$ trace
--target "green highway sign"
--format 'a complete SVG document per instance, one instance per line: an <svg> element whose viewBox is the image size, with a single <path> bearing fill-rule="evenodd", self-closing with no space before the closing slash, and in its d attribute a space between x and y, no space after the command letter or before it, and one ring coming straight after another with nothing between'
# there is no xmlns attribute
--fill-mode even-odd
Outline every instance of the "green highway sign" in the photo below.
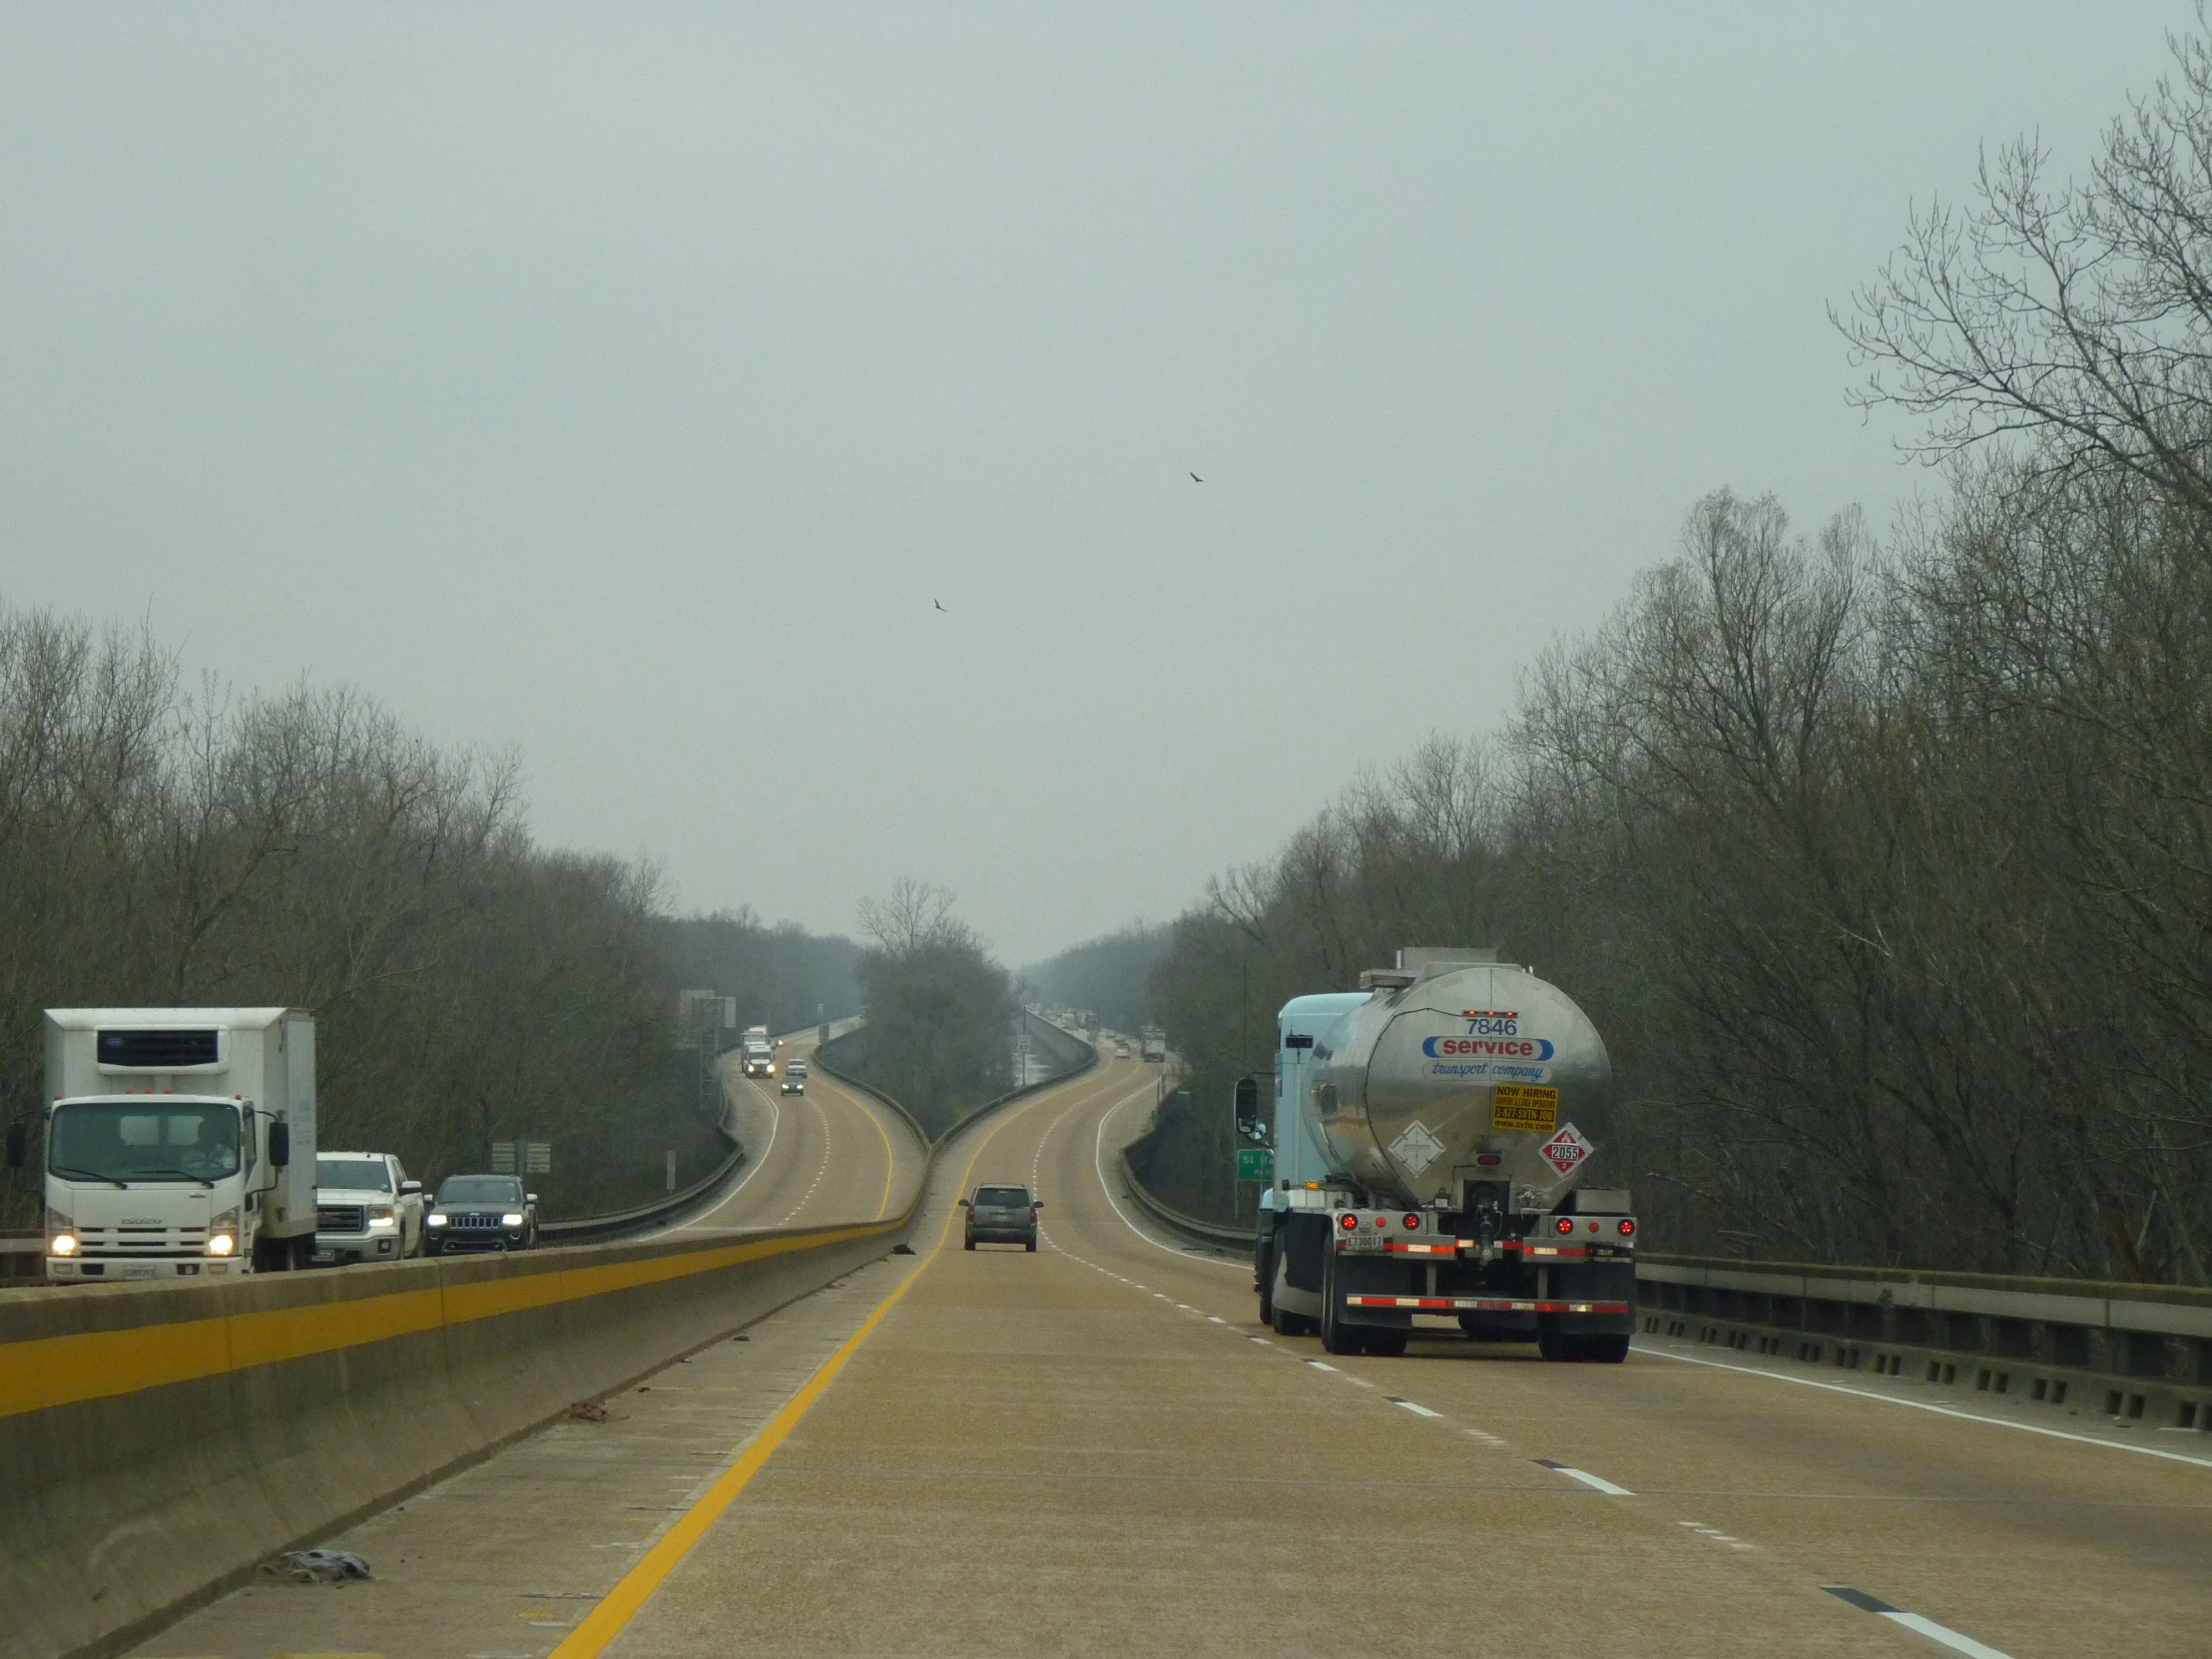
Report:
<svg viewBox="0 0 2212 1659"><path fill-rule="evenodd" d="M1237 1177L1242 1182L1271 1183L1274 1178L1274 1158L1272 1149L1263 1147L1253 1148L1241 1148L1237 1150Z"/></svg>

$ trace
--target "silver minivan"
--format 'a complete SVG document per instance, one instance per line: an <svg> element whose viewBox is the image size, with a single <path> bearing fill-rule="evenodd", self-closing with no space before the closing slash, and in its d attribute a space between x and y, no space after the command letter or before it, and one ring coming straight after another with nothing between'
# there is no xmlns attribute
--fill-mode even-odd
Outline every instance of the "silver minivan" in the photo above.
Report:
<svg viewBox="0 0 2212 1659"><path fill-rule="evenodd" d="M962 1198L959 1202L967 1211L964 1248L973 1252L979 1242L1020 1244L1033 1254L1037 1250L1038 1230L1037 1216L1041 1205L1024 1186L983 1185L977 1188L972 1198Z"/></svg>

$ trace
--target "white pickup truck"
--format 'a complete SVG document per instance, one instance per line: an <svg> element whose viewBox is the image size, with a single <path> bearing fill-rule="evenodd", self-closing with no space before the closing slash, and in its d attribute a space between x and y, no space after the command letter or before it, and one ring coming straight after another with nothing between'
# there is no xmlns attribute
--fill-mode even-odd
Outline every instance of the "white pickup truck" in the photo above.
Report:
<svg viewBox="0 0 2212 1659"><path fill-rule="evenodd" d="M313 1259L319 1263L394 1261L420 1254L423 1236L424 1198L421 1183L408 1179L396 1155L370 1152L320 1152L315 1159L316 1228Z"/></svg>

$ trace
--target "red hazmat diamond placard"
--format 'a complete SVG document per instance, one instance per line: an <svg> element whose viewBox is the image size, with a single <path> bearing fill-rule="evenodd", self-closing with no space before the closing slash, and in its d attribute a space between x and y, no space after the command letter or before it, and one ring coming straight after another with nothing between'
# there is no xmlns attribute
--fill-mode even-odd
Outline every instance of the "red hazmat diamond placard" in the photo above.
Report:
<svg viewBox="0 0 2212 1659"><path fill-rule="evenodd" d="M1592 1147L1569 1122L1539 1148L1541 1154L1561 1176L1569 1175L1590 1155Z"/></svg>

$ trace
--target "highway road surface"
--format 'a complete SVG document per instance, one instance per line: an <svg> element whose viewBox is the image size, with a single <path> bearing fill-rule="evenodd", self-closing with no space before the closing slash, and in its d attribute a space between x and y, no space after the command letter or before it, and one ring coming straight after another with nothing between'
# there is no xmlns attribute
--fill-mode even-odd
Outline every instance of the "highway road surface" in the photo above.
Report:
<svg viewBox="0 0 2212 1659"><path fill-rule="evenodd" d="M677 1231L796 1226L859 1219L877 1219L901 1211L913 1196L927 1153L903 1117L871 1097L845 1086L813 1064L816 1035L790 1036L777 1051L778 1078L759 1081L743 1077L741 1052L723 1057L724 1083L736 1106L740 1138L749 1154L721 1203L688 1219ZM781 1068L792 1057L809 1060L811 1073L804 1096L780 1094Z"/></svg>
<svg viewBox="0 0 2212 1659"><path fill-rule="evenodd" d="M727 1655L1997 1655L2023 1659L2212 1655L2212 1455L2198 1438L1985 1402L1975 1395L1644 1339L1625 1367L1547 1366L1526 1349L1415 1341L1405 1359L1335 1359L1258 1326L1247 1264L1154 1236L1112 1182L1113 1152L1142 1128L1156 1074L1125 1061L1018 1102L956 1138L939 1163L913 1257L891 1257L665 1372L613 1402L614 1421L561 1423L332 1540L369 1558L377 1577L342 1590L268 1582L234 1593L138 1650L149 1657L347 1653L642 1659ZM978 1182L1031 1181L1045 1198L1043 1249L961 1251L955 1197ZM882 1157L849 1192L880 1191Z"/></svg>

